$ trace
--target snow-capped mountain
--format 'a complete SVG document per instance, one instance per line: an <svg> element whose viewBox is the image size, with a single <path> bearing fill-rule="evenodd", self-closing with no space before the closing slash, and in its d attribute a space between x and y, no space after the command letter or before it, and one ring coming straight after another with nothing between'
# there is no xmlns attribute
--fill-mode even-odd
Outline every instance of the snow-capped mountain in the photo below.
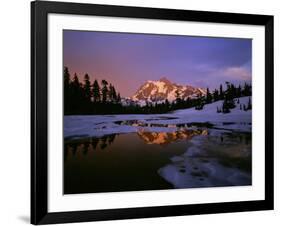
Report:
<svg viewBox="0 0 281 226"><path fill-rule="evenodd" d="M206 94L206 90L187 85L181 85L174 83L170 82L169 80L164 77L157 81L148 81L143 84L131 98L134 101L138 102L143 101L154 102L158 102L165 101L166 99L171 102L176 100L177 96L184 99L191 98L193 98L204 95Z"/></svg>

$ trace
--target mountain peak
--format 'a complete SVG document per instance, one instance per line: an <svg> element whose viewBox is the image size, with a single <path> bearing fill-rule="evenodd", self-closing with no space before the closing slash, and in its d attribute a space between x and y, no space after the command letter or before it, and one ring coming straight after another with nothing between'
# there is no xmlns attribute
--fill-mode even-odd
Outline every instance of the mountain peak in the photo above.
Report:
<svg viewBox="0 0 281 226"><path fill-rule="evenodd" d="M158 80L161 82L167 83L171 83L166 77L162 77Z"/></svg>
<svg viewBox="0 0 281 226"><path fill-rule="evenodd" d="M204 89L202 89L190 86L181 85L173 83L166 78L167 77L163 77L159 79L161 80L155 81L148 81L141 86L137 91L131 98L132 100L137 101L138 101L161 102L166 100L166 99L170 101L175 101L176 100L176 96L179 94L181 98L185 99L188 98L194 98L198 96L205 95L206 93Z"/></svg>

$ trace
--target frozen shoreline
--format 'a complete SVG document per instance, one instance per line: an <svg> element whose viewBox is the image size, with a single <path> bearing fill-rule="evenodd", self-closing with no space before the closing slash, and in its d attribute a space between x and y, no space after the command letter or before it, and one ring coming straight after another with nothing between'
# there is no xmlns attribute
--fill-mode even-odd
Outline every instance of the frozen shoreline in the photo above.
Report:
<svg viewBox="0 0 281 226"><path fill-rule="evenodd" d="M193 108L174 111L175 112L164 114L139 114L117 115L82 115L64 116L64 138L74 139L81 137L92 137L90 136L100 137L105 135L136 132L140 130L144 130L152 132L172 132L179 129L175 125L190 123L211 123L215 128L246 132L250 132L252 127L251 122L251 118L252 110L246 111L240 110L238 105L235 109L231 109L231 113L225 114L216 112L216 109L222 105L222 100L211 104L205 105L203 110L199 111ZM122 121L135 121L148 125L154 124L163 125L158 127L156 126L129 125L116 123ZM244 97L239 99L241 104L247 104L249 97Z"/></svg>
<svg viewBox="0 0 281 226"><path fill-rule="evenodd" d="M180 156L173 156L170 163L164 166L158 170L158 174L176 188L195 188L202 187L225 186L232 186L237 185L242 186L251 185L251 173L237 168L223 165L219 159L213 156L213 153L216 153L218 149L222 149L222 159L227 158L234 159L239 157L240 160L247 159L251 154L251 150L250 146L241 146L239 149L234 146L239 144L234 144L229 140L224 142L224 149L222 146L218 147L215 139L211 141L207 138L203 136L197 136L192 139L189 146L184 154Z"/></svg>

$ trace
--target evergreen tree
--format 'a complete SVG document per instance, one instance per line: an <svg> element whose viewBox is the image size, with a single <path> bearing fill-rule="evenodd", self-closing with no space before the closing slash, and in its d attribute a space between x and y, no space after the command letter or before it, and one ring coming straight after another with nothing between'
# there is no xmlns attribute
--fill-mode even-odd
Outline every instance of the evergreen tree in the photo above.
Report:
<svg viewBox="0 0 281 226"><path fill-rule="evenodd" d="M76 91L78 94L80 85L79 79L77 74L75 72L72 82L72 86L75 92Z"/></svg>
<svg viewBox="0 0 281 226"><path fill-rule="evenodd" d="M74 112L78 112L82 111L83 99L83 90L79 81L78 75L75 73L73 78L70 84L71 94L71 111Z"/></svg>
<svg viewBox="0 0 281 226"><path fill-rule="evenodd" d="M121 101L120 93L118 93L117 96L117 102L120 103Z"/></svg>
<svg viewBox="0 0 281 226"><path fill-rule="evenodd" d="M103 85L102 90L102 102L106 103L105 102L107 101L108 93L108 86L107 88L108 82L106 80L102 80L102 87Z"/></svg>
<svg viewBox="0 0 281 226"><path fill-rule="evenodd" d="M252 95L251 86L249 84L245 83L244 86L244 88L242 92L243 96L251 96Z"/></svg>
<svg viewBox="0 0 281 226"><path fill-rule="evenodd" d="M113 101L113 90L111 82L109 85L108 96L109 100L112 101Z"/></svg>
<svg viewBox="0 0 281 226"><path fill-rule="evenodd" d="M98 83L96 79L93 84L92 92L93 94L93 101L95 102L99 102L101 98L100 95L100 88Z"/></svg>
<svg viewBox="0 0 281 226"><path fill-rule="evenodd" d="M112 97L115 102L117 102L117 94L114 86L112 86Z"/></svg>
<svg viewBox="0 0 281 226"><path fill-rule="evenodd" d="M170 106L169 100L168 102L168 99L165 99L165 105L168 110Z"/></svg>
<svg viewBox="0 0 281 226"><path fill-rule="evenodd" d="M230 111L229 106L226 99L223 101L222 110L222 112L225 113L230 113Z"/></svg>
<svg viewBox="0 0 281 226"><path fill-rule="evenodd" d="M181 99L180 94L178 90L175 91L176 102L178 105L181 101Z"/></svg>
<svg viewBox="0 0 281 226"><path fill-rule="evenodd" d="M211 103L212 101L212 96L209 90L209 88L207 88L206 101L206 103Z"/></svg>
<svg viewBox="0 0 281 226"><path fill-rule="evenodd" d="M215 102L219 100L219 93L217 89L215 89L213 93L214 102Z"/></svg>
<svg viewBox="0 0 281 226"><path fill-rule="evenodd" d="M85 100L88 102L92 101L91 100L91 95L92 97L91 92L91 86L90 79L88 74L85 74L84 79L84 87L83 85Z"/></svg>
<svg viewBox="0 0 281 226"><path fill-rule="evenodd" d="M224 92L225 96L224 94L225 98L226 99L230 99L230 83L226 81L225 83L226 85L226 91Z"/></svg>
<svg viewBox="0 0 281 226"><path fill-rule="evenodd" d="M110 83L109 87L108 96L110 100L110 101L115 102L117 101L117 96L116 91L114 86Z"/></svg>
<svg viewBox="0 0 281 226"><path fill-rule="evenodd" d="M247 108L247 110L251 110L252 108L251 98L249 98Z"/></svg>
<svg viewBox="0 0 281 226"><path fill-rule="evenodd" d="M240 83L237 89L237 97L241 97L242 95L242 91Z"/></svg>
<svg viewBox="0 0 281 226"><path fill-rule="evenodd" d="M65 89L69 89L70 80L70 76L69 71L67 67L64 67L64 87Z"/></svg>
<svg viewBox="0 0 281 226"><path fill-rule="evenodd" d="M196 102L197 102L195 106L195 110L202 110L204 107L204 103L203 99L199 97Z"/></svg>
<svg viewBox="0 0 281 226"><path fill-rule="evenodd" d="M219 95L220 99L223 99L224 95L222 84L220 84L220 88Z"/></svg>
<svg viewBox="0 0 281 226"><path fill-rule="evenodd" d="M192 106L192 102L189 96L185 101L185 108L190 108Z"/></svg>
<svg viewBox="0 0 281 226"><path fill-rule="evenodd" d="M70 94L70 74L67 67L64 67L64 109L65 113L68 113L70 110L70 103L71 99Z"/></svg>
<svg viewBox="0 0 281 226"><path fill-rule="evenodd" d="M235 84L230 84L230 98L232 99L236 97L236 89L234 85Z"/></svg>

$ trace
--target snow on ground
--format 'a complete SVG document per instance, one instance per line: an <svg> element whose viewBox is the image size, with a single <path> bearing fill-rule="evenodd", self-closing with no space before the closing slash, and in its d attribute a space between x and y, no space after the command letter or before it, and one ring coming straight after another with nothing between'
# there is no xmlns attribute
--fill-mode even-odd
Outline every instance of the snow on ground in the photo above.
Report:
<svg viewBox="0 0 281 226"><path fill-rule="evenodd" d="M225 114L221 113L217 113L217 107L221 108L222 106L223 101L217 101L217 102L210 104L205 105L203 109L199 111L194 109L195 108L179 110L174 113L175 115L185 117L183 118L188 118L190 121L195 122L207 122L205 121L212 122L236 122L234 123L247 122L247 123L251 122L251 117L252 111L246 111L240 110L240 107L238 103L236 107L237 108L231 109L231 113ZM244 104L247 106L249 99L249 97L242 97L244 98L239 98L239 102L243 105Z"/></svg>
<svg viewBox="0 0 281 226"><path fill-rule="evenodd" d="M185 157L182 161L176 161L171 164L165 166L158 171L159 175L169 182L174 185L175 188L185 188L208 187L216 186L251 185L251 175L244 172L240 171L235 168L226 167L221 164L214 158L203 159L201 158L189 158Z"/></svg>
<svg viewBox="0 0 281 226"><path fill-rule="evenodd" d="M189 142L189 146L184 154L180 156L173 156L170 163L162 167L158 171L159 175L174 186L176 188L185 188L208 187L216 186L251 185L251 173L246 171L240 170L238 167L221 164L222 159L231 159L232 164L232 159L239 159L240 162L246 161L244 160L251 157L251 144L246 145L237 142L235 138L225 137L223 143L218 142L217 136L210 137L204 136L196 136Z"/></svg>
<svg viewBox="0 0 281 226"><path fill-rule="evenodd" d="M211 104L205 105L203 110L198 111L193 108L174 111L175 112L164 114L142 114L114 115L86 115L64 116L64 137L74 139L74 138L95 136L98 137L110 134L119 133L125 133L136 132L140 130L145 130L153 132L172 132L179 129L174 125L188 123L194 123L198 122L203 123L208 122L212 124L217 128L241 131L251 131L251 111L246 111L240 110L239 105L228 114L217 113L217 107L222 107L222 100ZM240 98L240 103L247 105L249 97ZM129 122L131 121L135 121L135 123L119 123L122 122ZM160 125L173 125L166 128ZM154 123L154 127L150 125Z"/></svg>

